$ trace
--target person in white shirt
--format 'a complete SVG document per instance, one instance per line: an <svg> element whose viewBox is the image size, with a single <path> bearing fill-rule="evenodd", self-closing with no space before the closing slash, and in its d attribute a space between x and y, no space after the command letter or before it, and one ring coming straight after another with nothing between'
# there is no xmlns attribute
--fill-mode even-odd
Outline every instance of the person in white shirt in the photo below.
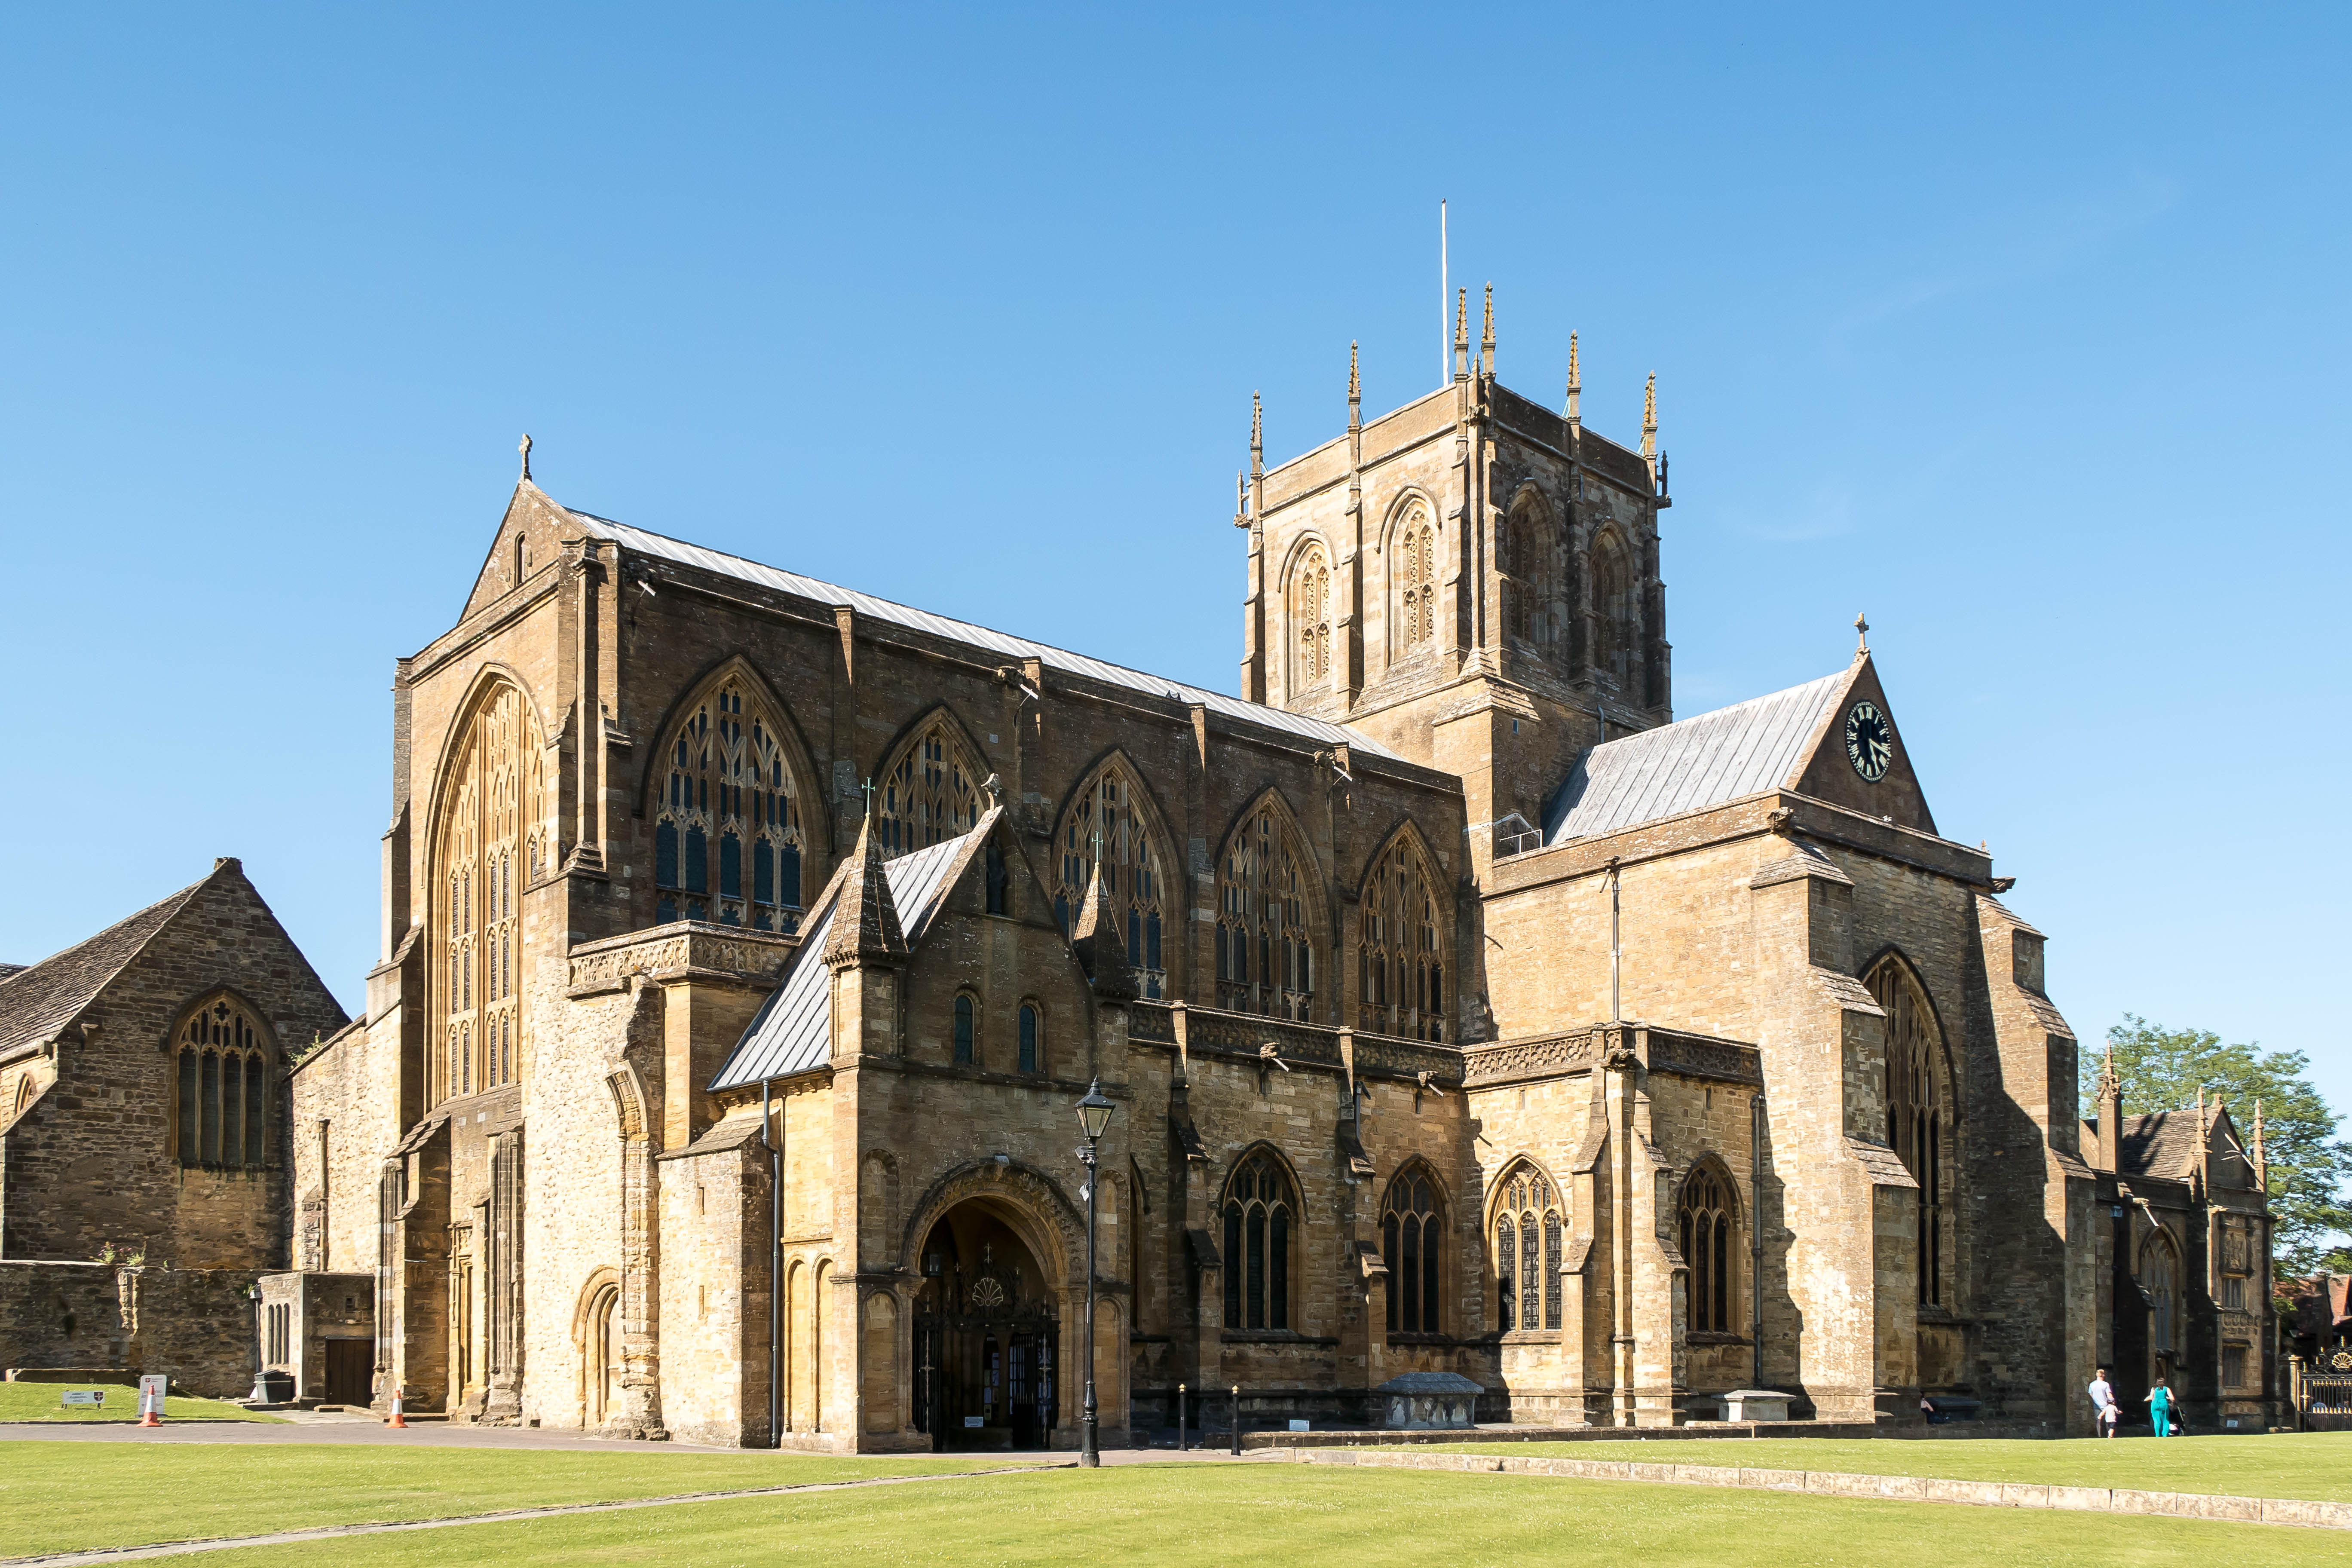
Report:
<svg viewBox="0 0 2352 1568"><path fill-rule="evenodd" d="M2088 1393L2095 1408L2095 1434L2104 1438L2116 1436L2118 1410L2105 1368L2101 1366L2088 1387Z"/></svg>

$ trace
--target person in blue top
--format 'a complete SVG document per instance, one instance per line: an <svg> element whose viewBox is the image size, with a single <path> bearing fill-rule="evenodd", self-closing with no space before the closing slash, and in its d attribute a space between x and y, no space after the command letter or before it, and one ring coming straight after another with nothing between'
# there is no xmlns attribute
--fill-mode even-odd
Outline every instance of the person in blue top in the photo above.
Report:
<svg viewBox="0 0 2352 1568"><path fill-rule="evenodd" d="M2154 1436L2162 1437L2169 1435L2172 1397L2165 1379L2158 1377L2145 1398L2150 1405Z"/></svg>

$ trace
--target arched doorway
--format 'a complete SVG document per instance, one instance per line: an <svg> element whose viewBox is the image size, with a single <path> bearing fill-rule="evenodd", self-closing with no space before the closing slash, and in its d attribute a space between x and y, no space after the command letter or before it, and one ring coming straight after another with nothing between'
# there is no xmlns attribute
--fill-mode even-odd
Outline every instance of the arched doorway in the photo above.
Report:
<svg viewBox="0 0 2352 1568"><path fill-rule="evenodd" d="M1044 1269L1014 1230L982 1200L951 1207L932 1227L918 1254L921 1277L914 1321L916 1427L931 1437L934 1451L1050 1448L1056 1419L1058 1307Z"/></svg>

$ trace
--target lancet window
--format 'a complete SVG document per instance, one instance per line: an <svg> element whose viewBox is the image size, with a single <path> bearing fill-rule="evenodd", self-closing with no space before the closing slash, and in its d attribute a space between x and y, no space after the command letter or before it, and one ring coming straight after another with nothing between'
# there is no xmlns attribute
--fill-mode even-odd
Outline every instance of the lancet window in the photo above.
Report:
<svg viewBox="0 0 2352 1568"><path fill-rule="evenodd" d="M434 887L439 936L440 1047L436 1065L440 1098L475 1093L518 1081L524 1048L522 894L533 873L553 869L539 732L520 689L505 684L482 704L469 725L451 767L446 815L440 824Z"/></svg>
<svg viewBox="0 0 2352 1568"><path fill-rule="evenodd" d="M225 991L205 999L192 1010L176 1031L176 1107L178 1159L181 1165L258 1170L270 1163L269 1037L258 1018Z"/></svg>
<svg viewBox="0 0 2352 1568"><path fill-rule="evenodd" d="M698 920L789 933L797 930L802 911L805 837L797 783L787 762L779 721L740 680L730 680L692 708L667 749L667 776L656 812L656 921Z"/></svg>
<svg viewBox="0 0 2352 1568"><path fill-rule="evenodd" d="M1251 814L1228 845L1220 870L1220 909L1216 952L1219 1005L1231 1009L1311 1022L1313 1015L1315 965L1308 927L1307 864L1285 816L1268 799Z"/></svg>
<svg viewBox="0 0 2352 1568"><path fill-rule="evenodd" d="M1229 1184L1223 1205L1225 1328L1283 1331L1291 1327L1289 1302L1289 1250L1298 1206L1286 1167L1270 1152L1262 1150L1244 1161Z"/></svg>
<svg viewBox="0 0 2352 1568"><path fill-rule="evenodd" d="M1435 1188L1425 1169L1415 1164L1392 1178L1384 1201L1381 1226L1384 1261L1388 1268L1387 1329L1391 1332L1441 1332L1441 1263L1444 1254L1442 1215Z"/></svg>
<svg viewBox="0 0 2352 1568"><path fill-rule="evenodd" d="M1168 992L1163 925L1164 868L1171 861L1140 804L1137 782L1123 763L1106 764L1078 794L1058 832L1055 916L1066 935L1086 895L1098 847L1107 897L1144 997L1156 1001Z"/></svg>
<svg viewBox="0 0 2352 1568"><path fill-rule="evenodd" d="M1303 690L1328 680L1333 664L1330 601L1330 570L1322 544L1315 542L1307 544L1293 569L1288 597L1288 626L1292 658L1290 685L1293 691Z"/></svg>
<svg viewBox="0 0 2352 1568"><path fill-rule="evenodd" d="M1558 1331L1561 1326L1562 1208L1556 1187L1543 1173L1523 1162L1514 1166L1502 1183L1491 1235L1496 1289L1496 1325L1502 1331Z"/></svg>
<svg viewBox="0 0 2352 1568"><path fill-rule="evenodd" d="M1731 1279L1737 1252L1733 1246L1733 1195L1729 1183L1712 1165L1696 1169L1685 1182L1678 1207L1678 1232L1681 1251L1689 1270L1687 1330L1696 1332L1733 1333L1736 1298Z"/></svg>
<svg viewBox="0 0 2352 1568"><path fill-rule="evenodd" d="M1886 1023L1885 1082L1889 1142L1917 1184L1914 1219L1916 1245L1917 1301L1929 1305L1941 1304L1946 1241L1944 1147L1949 1121L1942 1089L1939 1037L1926 1000L1905 965L1890 956L1873 969L1866 984L1885 1013Z"/></svg>
<svg viewBox="0 0 2352 1568"><path fill-rule="evenodd" d="M1555 612L1559 595L1559 558L1561 545L1551 512L1537 491L1524 489L1515 500L1506 521L1503 555L1510 583L1510 626L1514 635L1533 647L1548 661L1556 658L1557 631Z"/></svg>
<svg viewBox="0 0 2352 1568"><path fill-rule="evenodd" d="M1410 502L1391 545L1390 573L1393 587L1394 630L1391 637L1395 657L1402 658L1433 642L1436 625L1436 532L1425 503L1417 499Z"/></svg>
<svg viewBox="0 0 2352 1568"><path fill-rule="evenodd" d="M981 784L987 776L949 718L940 713L928 723L876 785L876 832L885 858L893 858L964 835L976 826L982 808Z"/></svg>
<svg viewBox="0 0 2352 1568"><path fill-rule="evenodd" d="M1630 680L1635 636L1635 620L1632 573L1625 548L1614 531L1604 530L1592 546L1592 663L1600 669L1614 676L1622 684Z"/></svg>
<svg viewBox="0 0 2352 1568"><path fill-rule="evenodd" d="M1434 881L1417 844L1402 837L1380 858L1366 883L1360 913L1359 1027L1373 1032L1435 1041L1446 1039L1444 1025L1445 967Z"/></svg>

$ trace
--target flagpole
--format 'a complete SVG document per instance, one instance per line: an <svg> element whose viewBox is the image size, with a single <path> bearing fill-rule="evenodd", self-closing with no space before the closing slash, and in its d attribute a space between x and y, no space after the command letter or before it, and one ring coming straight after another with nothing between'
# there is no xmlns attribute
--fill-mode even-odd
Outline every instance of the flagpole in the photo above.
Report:
<svg viewBox="0 0 2352 1568"><path fill-rule="evenodd" d="M1447 205L1445 199L1441 198L1441 385L1452 375L1451 338L1451 295L1449 289L1447 254Z"/></svg>

